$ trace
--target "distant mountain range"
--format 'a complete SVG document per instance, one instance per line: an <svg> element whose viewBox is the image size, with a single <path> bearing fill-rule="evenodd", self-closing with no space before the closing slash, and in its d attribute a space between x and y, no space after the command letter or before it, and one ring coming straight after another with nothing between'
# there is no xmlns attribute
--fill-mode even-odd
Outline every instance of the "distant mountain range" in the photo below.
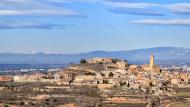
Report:
<svg viewBox="0 0 190 107"><path fill-rule="evenodd" d="M95 57L107 57L124 59L129 61L129 63L136 64L141 64L148 63L150 55L154 55L157 64L164 64L168 65L175 64L190 64L190 49L185 48L171 47L155 47L157 48L140 49L125 51L105 52L107 51L95 51L87 53L75 54L46 54L42 53L34 54L21 54L5 53L1 53L0 56L0 64L62 64L77 63L79 62L81 58L87 59Z"/></svg>

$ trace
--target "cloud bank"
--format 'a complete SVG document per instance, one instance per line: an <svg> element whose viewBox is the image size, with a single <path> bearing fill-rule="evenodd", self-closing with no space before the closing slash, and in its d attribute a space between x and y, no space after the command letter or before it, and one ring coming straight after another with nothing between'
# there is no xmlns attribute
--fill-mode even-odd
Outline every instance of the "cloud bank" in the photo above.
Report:
<svg viewBox="0 0 190 107"><path fill-rule="evenodd" d="M190 13L190 3L176 3L178 4L173 4L168 6L168 7L172 12L176 14L180 14L189 15Z"/></svg>
<svg viewBox="0 0 190 107"><path fill-rule="evenodd" d="M3 16L76 16L80 15L79 13L71 9L63 7L56 6L41 0L1 0L0 3L0 15Z"/></svg>
<svg viewBox="0 0 190 107"><path fill-rule="evenodd" d="M66 25L67 27L68 25L55 24L49 23L45 23L33 22L29 21L31 22L0 22L0 30L11 29L65 29Z"/></svg>
<svg viewBox="0 0 190 107"><path fill-rule="evenodd" d="M163 4L147 2L143 2L139 0L132 1L132 0L103 0L105 1L104 4L110 6L110 7L112 11L110 12L119 13L127 14L142 15L154 15L152 16L157 15L155 16L164 15L168 15L164 13L160 10L165 10L165 11L169 10L171 12L169 13L178 14L182 14L189 15L190 13L190 3L177 3Z"/></svg>
<svg viewBox="0 0 190 107"><path fill-rule="evenodd" d="M179 17L181 15L190 15L190 3L186 2L186 3L177 2L173 3L158 3L151 1L145 0L147 1L141 0L1 0L0 3L0 17L3 16L11 16L9 17L16 16L75 16L73 17L83 16L82 14L70 7L68 9L65 4L84 3L98 3L102 5L100 6L106 6L108 11L115 14L137 15L142 16L146 16L150 18L151 19L144 19L134 20L130 22L136 24L158 25L181 25L179 26L189 25L189 21L190 19L170 19L166 20L161 17L162 16L167 16L170 14L175 15ZM37 29L45 29L60 28L64 28L64 25L60 25L49 23L33 23L35 22L19 23L21 24L15 23L11 24L8 22L3 22L5 23L0 23L0 29L13 29L24 28L29 29L33 28ZM63 4L65 5L57 5L55 4ZM152 17L156 17L157 18L152 18ZM166 11L168 12L163 12ZM86 13L81 13L84 14Z"/></svg>
<svg viewBox="0 0 190 107"><path fill-rule="evenodd" d="M130 22L132 23L139 24L154 25L171 25L186 26L190 26L190 19L172 19L168 20L154 19L145 19L143 20L137 20Z"/></svg>

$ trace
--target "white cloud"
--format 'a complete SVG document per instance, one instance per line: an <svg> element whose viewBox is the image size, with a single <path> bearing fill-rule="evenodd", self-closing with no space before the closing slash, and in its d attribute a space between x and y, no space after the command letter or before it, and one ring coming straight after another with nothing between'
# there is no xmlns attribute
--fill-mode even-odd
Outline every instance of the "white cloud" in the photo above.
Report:
<svg viewBox="0 0 190 107"><path fill-rule="evenodd" d="M77 2L81 2L92 3L101 2L101 0L47 0L45 1L51 2L64 3L68 3Z"/></svg>
<svg viewBox="0 0 190 107"><path fill-rule="evenodd" d="M7 21L2 22L1 20L0 25L0 30L9 29L63 29L68 25L63 25L48 23L42 23L30 21L29 22L25 21L18 21L20 22L14 21L9 22Z"/></svg>
<svg viewBox="0 0 190 107"><path fill-rule="evenodd" d="M128 3L114 2L104 2L105 4L116 8L148 8L154 6L160 6L158 4L150 3Z"/></svg>
<svg viewBox="0 0 190 107"><path fill-rule="evenodd" d="M6 2L4 1L13 2L23 2L32 1L30 0L2 0L3 3L3 1Z"/></svg>
<svg viewBox="0 0 190 107"><path fill-rule="evenodd" d="M138 20L132 21L130 22L136 24L140 24L155 25L175 25L186 26L190 26L190 19L173 19L167 20L153 19L146 19L142 20Z"/></svg>
<svg viewBox="0 0 190 107"><path fill-rule="evenodd" d="M0 15L15 15L22 14L18 11L14 10L0 10Z"/></svg>
<svg viewBox="0 0 190 107"><path fill-rule="evenodd" d="M167 10L169 10L173 13L178 14L190 14L190 3L179 3L163 4L143 2L130 2L112 1L113 0L109 1L110 0L102 2L103 3L106 5L111 6L113 8L121 8L125 9L123 8L130 9L128 8L139 9L152 9L159 8Z"/></svg>
<svg viewBox="0 0 190 107"><path fill-rule="evenodd" d="M190 14L190 3L182 3L166 4L162 4L146 2L130 2L126 0L120 0L116 1L110 0L0 0L0 14L1 16L6 15L31 15L38 16L42 15L57 16L61 15L64 16L76 16L80 15L80 14L72 9L69 9L63 6L64 7L54 5L54 3L63 3L61 4L70 3L76 3L80 2L91 3L98 3L108 6L112 9L122 8L124 11L124 9L131 10L135 11L135 15L139 10L137 9L146 9L150 11L145 11L147 12L151 11L150 12L150 14L155 13L166 14L156 8L166 9L169 10L174 13L179 14ZM128 12L124 12L122 13L126 13ZM143 12L142 14L139 15L143 15ZM129 12L132 13L132 11ZM124 1L126 2L121 2Z"/></svg>
<svg viewBox="0 0 190 107"><path fill-rule="evenodd" d="M175 3L177 4L172 4L167 7L172 11L172 12L180 14L190 14L190 3Z"/></svg>
<svg viewBox="0 0 190 107"><path fill-rule="evenodd" d="M159 5L161 4L147 3L135 3L131 2L133 3L123 2L116 2L110 1L106 1L103 3L109 6L111 6L111 9L109 9L111 12L116 13L126 14L137 15L155 16L164 16L165 14L159 10L154 8L155 7L161 6Z"/></svg>
<svg viewBox="0 0 190 107"><path fill-rule="evenodd" d="M80 14L75 11L74 10L63 7L61 7L55 6L50 4L52 3L43 2L45 1L35 0L4 0L0 1L0 15L32 15L36 16L47 15L56 15L71 16L75 16Z"/></svg>

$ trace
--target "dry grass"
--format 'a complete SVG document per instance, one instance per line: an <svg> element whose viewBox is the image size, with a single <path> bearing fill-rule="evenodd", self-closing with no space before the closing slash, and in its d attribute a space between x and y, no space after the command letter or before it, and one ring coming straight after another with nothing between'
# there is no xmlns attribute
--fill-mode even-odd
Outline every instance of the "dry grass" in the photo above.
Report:
<svg viewBox="0 0 190 107"><path fill-rule="evenodd" d="M167 107L190 107L190 103L186 103L180 102L182 103L174 103Z"/></svg>
<svg viewBox="0 0 190 107"><path fill-rule="evenodd" d="M174 96L181 97L190 97L190 92L179 92ZM190 106L189 105L189 107L190 107Z"/></svg>

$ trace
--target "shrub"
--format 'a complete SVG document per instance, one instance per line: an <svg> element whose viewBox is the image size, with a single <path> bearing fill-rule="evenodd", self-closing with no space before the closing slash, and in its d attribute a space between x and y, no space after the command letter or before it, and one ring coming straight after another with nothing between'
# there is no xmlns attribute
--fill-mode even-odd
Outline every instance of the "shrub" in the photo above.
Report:
<svg viewBox="0 0 190 107"><path fill-rule="evenodd" d="M113 77L114 76L113 72L110 72L109 75L109 77Z"/></svg>
<svg viewBox="0 0 190 107"><path fill-rule="evenodd" d="M84 59L81 59L80 62L80 64L86 64L88 62Z"/></svg>
<svg viewBox="0 0 190 107"><path fill-rule="evenodd" d="M152 87L153 85L152 81L151 83L150 81L149 86Z"/></svg>
<svg viewBox="0 0 190 107"><path fill-rule="evenodd" d="M105 74L103 73L101 73L101 76L105 76Z"/></svg>
<svg viewBox="0 0 190 107"><path fill-rule="evenodd" d="M20 102L20 105L25 105L25 103L24 102Z"/></svg>
<svg viewBox="0 0 190 107"><path fill-rule="evenodd" d="M112 59L112 63L116 64L117 63L117 59Z"/></svg>
<svg viewBox="0 0 190 107"><path fill-rule="evenodd" d="M93 76L97 74L90 72L86 72L85 75L93 75Z"/></svg>
<svg viewBox="0 0 190 107"><path fill-rule="evenodd" d="M108 84L110 82L107 80L103 80L103 84Z"/></svg>

